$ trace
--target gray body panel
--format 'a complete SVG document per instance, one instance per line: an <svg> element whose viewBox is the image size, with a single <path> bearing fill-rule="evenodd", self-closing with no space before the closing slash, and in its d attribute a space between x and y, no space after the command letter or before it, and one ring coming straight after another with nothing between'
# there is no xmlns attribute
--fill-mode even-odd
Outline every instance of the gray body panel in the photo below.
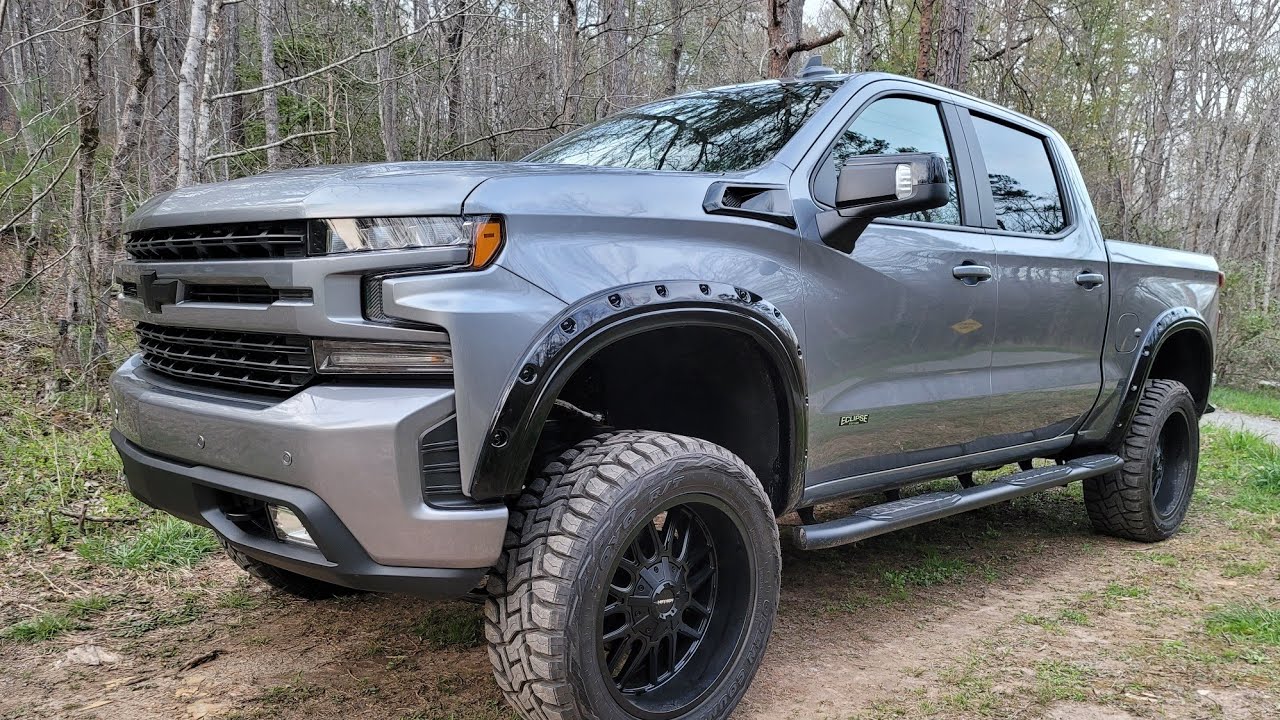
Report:
<svg viewBox="0 0 1280 720"><path fill-rule="evenodd" d="M160 325L300 334L318 337L450 342L457 367L448 387L318 385L280 401L169 383L132 360L113 379L121 433L140 448L164 457L306 488L327 501L374 560L393 565L476 568L496 559L502 543L505 509L435 510L422 502L416 452L420 433L456 413L464 493L475 485L475 468L524 357L582 299L645 282L725 283L763 298L785 318L802 352L809 411L802 505L891 487L1000 462L1061 452L1078 440L1100 441L1116 421L1138 354L1124 342L1170 308L1187 307L1212 331L1217 317L1217 266L1209 257L1103 241L1070 151L1051 128L974 98L890 75L852 75L767 165L736 174L703 174L518 163L403 163L287 171L167 193L146 203L126 222L126 230L280 219L410 215L501 214L506 242L495 263L483 271L413 272L452 250L403 250L299 259L120 264L117 277L132 282L151 270L160 278L312 290L313 298L253 306L179 302L152 313L132 298L121 301L126 317ZM1073 226L1057 238L1028 238L994 231L982 209L969 150L956 160L966 225L946 226L888 220L873 222L849 255L822 244L825 207L813 198L812 175L836 137L863 106L887 94L917 95L945 105L949 124L971 109L1031 129L1049 139L1065 184ZM708 212L702 202L715 182L774 185L789 193L796 225ZM381 311L400 324L370 321L361 303L362 278L398 269L402 276L382 280ZM991 281L968 286L951 275L964 262L991 266ZM1089 290L1075 283L1081 271L1104 273L1105 285ZM841 428L841 418L866 414L869 422ZM279 454L292 447L296 461L282 467Z"/></svg>

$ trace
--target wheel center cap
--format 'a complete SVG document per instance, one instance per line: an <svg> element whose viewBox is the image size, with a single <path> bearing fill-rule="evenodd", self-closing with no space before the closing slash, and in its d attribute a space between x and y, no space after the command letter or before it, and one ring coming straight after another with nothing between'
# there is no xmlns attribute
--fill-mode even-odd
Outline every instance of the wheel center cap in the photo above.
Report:
<svg viewBox="0 0 1280 720"><path fill-rule="evenodd" d="M659 619L667 620L676 614L679 609L677 601L678 594L674 586L669 583L664 583L657 590L652 597L653 608Z"/></svg>

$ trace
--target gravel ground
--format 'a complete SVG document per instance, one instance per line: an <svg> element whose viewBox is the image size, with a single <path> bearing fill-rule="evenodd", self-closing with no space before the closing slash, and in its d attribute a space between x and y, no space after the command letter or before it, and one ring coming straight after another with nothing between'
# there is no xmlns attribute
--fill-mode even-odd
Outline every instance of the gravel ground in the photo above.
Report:
<svg viewBox="0 0 1280 720"><path fill-rule="evenodd" d="M1280 445L1280 420L1264 417L1235 412L1219 408L1215 412L1203 417L1202 423L1239 430L1246 430L1261 435L1274 444Z"/></svg>

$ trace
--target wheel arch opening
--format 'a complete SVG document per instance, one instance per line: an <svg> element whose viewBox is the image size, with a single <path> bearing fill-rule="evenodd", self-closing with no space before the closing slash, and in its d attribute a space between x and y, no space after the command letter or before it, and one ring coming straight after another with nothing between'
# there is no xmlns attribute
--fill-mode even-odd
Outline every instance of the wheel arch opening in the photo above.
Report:
<svg viewBox="0 0 1280 720"><path fill-rule="evenodd" d="M1177 381L1187 387L1195 400L1197 412L1202 414L1207 406L1212 384L1213 358L1212 346L1204 332L1194 328L1189 327L1174 332L1160 344L1146 379L1165 379Z"/></svg>
<svg viewBox="0 0 1280 720"><path fill-rule="evenodd" d="M691 324L658 327L620 338L601 348L576 368L557 394L558 407L541 430L538 455L544 456L602 429L650 430L687 435L713 442L736 454L755 472L778 514L789 508L793 486L792 451L801 441L793 419L787 375L761 341L746 332L728 328ZM599 423L582 423L578 411L603 417Z"/></svg>

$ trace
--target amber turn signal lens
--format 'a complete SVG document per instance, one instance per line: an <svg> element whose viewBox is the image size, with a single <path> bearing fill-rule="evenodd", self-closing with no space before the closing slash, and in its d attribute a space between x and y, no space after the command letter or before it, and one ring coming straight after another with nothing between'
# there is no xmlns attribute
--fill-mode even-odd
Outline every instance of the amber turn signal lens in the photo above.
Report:
<svg viewBox="0 0 1280 720"><path fill-rule="evenodd" d="M502 245L503 240L501 223L495 220L487 220L476 226L472 264L473 268L482 268L488 265L497 255Z"/></svg>

